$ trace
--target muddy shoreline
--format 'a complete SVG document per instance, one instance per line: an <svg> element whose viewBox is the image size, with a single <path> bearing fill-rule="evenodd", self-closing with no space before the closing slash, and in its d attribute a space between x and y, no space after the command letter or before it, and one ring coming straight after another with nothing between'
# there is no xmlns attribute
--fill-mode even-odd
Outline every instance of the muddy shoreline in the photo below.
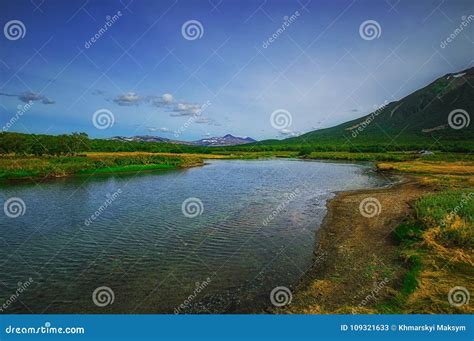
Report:
<svg viewBox="0 0 474 341"><path fill-rule="evenodd" d="M373 307L397 291L403 277L407 270L398 257L396 244L392 236L392 230L413 213L412 204L415 200L432 189L423 185L414 176L403 176L402 180L388 187L338 192L327 204L327 213L320 227L316 233L313 265L300 279L293 289L293 299L290 305L275 311L277 313L374 313ZM372 203L363 216L360 206L364 200ZM377 295L373 295L374 288L378 288ZM383 172L389 176L394 174Z"/></svg>

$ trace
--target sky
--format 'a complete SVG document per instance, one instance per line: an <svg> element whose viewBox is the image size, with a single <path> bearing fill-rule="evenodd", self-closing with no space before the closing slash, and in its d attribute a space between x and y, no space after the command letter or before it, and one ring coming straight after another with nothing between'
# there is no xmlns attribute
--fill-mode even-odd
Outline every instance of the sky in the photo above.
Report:
<svg viewBox="0 0 474 341"><path fill-rule="evenodd" d="M453 73L474 66L474 2L470 0L437 1L387 0L368 1L356 0L269 0L265 1L229 0L116 0L91 1L83 0L0 0L0 23L3 33L0 37L0 126L5 131L45 134L85 132L92 137L105 138L113 136L154 135L177 140L195 140L208 136L222 136L228 133L257 139L284 138L335 125L365 115L384 103L400 99L446 73Z"/></svg>

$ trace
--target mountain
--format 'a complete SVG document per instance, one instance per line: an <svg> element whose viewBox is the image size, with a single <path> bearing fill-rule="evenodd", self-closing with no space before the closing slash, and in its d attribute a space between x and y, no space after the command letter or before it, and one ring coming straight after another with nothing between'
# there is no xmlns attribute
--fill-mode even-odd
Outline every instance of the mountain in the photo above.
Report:
<svg viewBox="0 0 474 341"><path fill-rule="evenodd" d="M312 131L302 135L282 140L264 140L251 145L269 146L292 145L314 147L320 147L324 149L359 149L370 146L374 148L397 149L407 149L420 147L448 149L452 144L472 152L474 140L474 123L469 122L474 113L474 67L460 72L447 74L437 79L428 85L397 101L391 102L369 114L360 118L329 128Z"/></svg>
<svg viewBox="0 0 474 341"><path fill-rule="evenodd" d="M120 141L135 142L160 142L169 143L170 139L154 136L144 135L146 136L137 136L129 137L119 136L115 136L108 139L110 140Z"/></svg>
<svg viewBox="0 0 474 341"><path fill-rule="evenodd" d="M191 146L192 142L181 141L177 140L172 140L170 139L157 136L145 135L142 136L135 136L129 137L119 136L115 136L108 139L111 140L129 142L155 142L162 143L181 144L187 144Z"/></svg>
<svg viewBox="0 0 474 341"><path fill-rule="evenodd" d="M120 141L137 142L154 142L165 143L180 144L202 146L229 146L238 145L255 142L257 141L249 137L238 137L228 134L222 137L212 137L190 142L185 141L173 140L157 136L152 136L148 135L128 137L120 136L115 136L109 139L110 140Z"/></svg>
<svg viewBox="0 0 474 341"><path fill-rule="evenodd" d="M192 144L200 146L229 146L245 144L255 142L257 141L249 137L237 137L230 134L228 134L222 137L212 137L203 139L196 141L195 140Z"/></svg>

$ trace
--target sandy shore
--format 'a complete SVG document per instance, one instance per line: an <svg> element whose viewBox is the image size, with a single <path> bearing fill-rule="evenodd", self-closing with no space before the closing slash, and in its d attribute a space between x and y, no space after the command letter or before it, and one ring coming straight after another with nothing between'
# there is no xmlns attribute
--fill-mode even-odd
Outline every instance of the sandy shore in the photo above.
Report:
<svg viewBox="0 0 474 341"><path fill-rule="evenodd" d="M430 192L429 188L420 184L413 178L407 178L402 182L388 188L342 192L328 203L328 212L317 235L316 241L314 265L305 275L293 291L293 299L291 304L279 312L290 313L374 313L373 307L386 297L393 296L400 286L403 277L407 270L398 257L396 244L392 236L393 229L412 213L411 204L423 194ZM366 199L377 204L371 207L376 209L377 214L372 217L361 215L360 204ZM375 200L366 198L374 198L380 203L379 207Z"/></svg>

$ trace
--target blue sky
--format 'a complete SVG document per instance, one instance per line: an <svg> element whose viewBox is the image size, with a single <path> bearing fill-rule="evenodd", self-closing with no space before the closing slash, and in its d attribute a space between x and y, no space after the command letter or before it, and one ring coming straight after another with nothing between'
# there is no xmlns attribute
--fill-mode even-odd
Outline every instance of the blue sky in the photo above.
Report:
<svg viewBox="0 0 474 341"><path fill-rule="evenodd" d="M221 136L228 133L260 139L285 137L335 125L368 113L376 106L401 98L446 73L459 71L473 66L474 22L470 22L445 47L440 46L474 11L473 1L356 1L352 0L330 1L245 1L229 0L161 1L129 0L115 1L3 0L1 4L0 23L3 28L14 19L23 23L25 33L10 39L4 29L0 39L0 128L9 122L8 131L56 134L78 131L97 137L141 135L147 134L193 141L208 135ZM271 124L270 117L275 110L284 110L291 114L291 126L278 130ZM99 130L93 123L94 112L105 110L112 113L114 124ZM359 29L368 19L377 22L376 35L364 40ZM190 20L199 22L198 35L185 37L182 32L183 25ZM117 18L95 42L86 44L115 14ZM31 104L20 116L17 109L31 100Z"/></svg>

